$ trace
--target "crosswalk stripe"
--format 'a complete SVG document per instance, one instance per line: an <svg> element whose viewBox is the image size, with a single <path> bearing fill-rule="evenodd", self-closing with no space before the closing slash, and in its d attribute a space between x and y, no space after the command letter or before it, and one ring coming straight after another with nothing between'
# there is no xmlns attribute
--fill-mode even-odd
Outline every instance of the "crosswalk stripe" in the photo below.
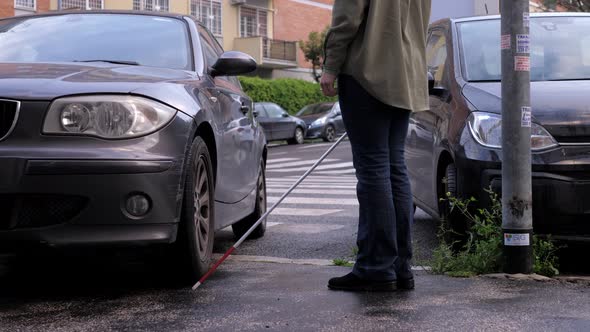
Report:
<svg viewBox="0 0 590 332"><path fill-rule="evenodd" d="M322 147L329 146L332 144L328 143L322 143L318 144L314 144L301 147L300 147L296 150L304 150L312 148L317 148Z"/></svg>
<svg viewBox="0 0 590 332"><path fill-rule="evenodd" d="M332 184L336 183L347 184L356 184L358 180L354 179L339 179L341 180L333 179L320 179L308 178L303 180L303 182L308 183L323 183ZM295 181L297 179L293 178L267 178L267 183L269 182L280 183L290 183Z"/></svg>
<svg viewBox="0 0 590 332"><path fill-rule="evenodd" d="M343 210L333 209L312 209L290 208L276 208L271 215L286 216L323 216L340 212Z"/></svg>
<svg viewBox="0 0 590 332"><path fill-rule="evenodd" d="M320 171L316 173L318 174L354 174L356 173L355 169L345 169L347 170L343 170L325 171Z"/></svg>
<svg viewBox="0 0 590 332"><path fill-rule="evenodd" d="M356 189L356 185L333 185L313 184L301 184L296 188L307 189ZM292 184L276 184L272 183L268 184L267 182L267 188L290 188Z"/></svg>
<svg viewBox="0 0 590 332"><path fill-rule="evenodd" d="M351 199L329 198L321 198L299 197L287 197L282 203L289 204L298 204L321 205L358 205L358 199ZM271 196L267 197L268 203L274 203L278 201L280 197Z"/></svg>
<svg viewBox="0 0 590 332"><path fill-rule="evenodd" d="M314 160L303 160L305 161L300 161L280 163L274 163L265 168L268 170L272 169L276 169L286 167L292 167L296 166L313 165L316 161ZM327 159L323 161L326 162L332 162L340 160L338 159Z"/></svg>
<svg viewBox="0 0 590 332"><path fill-rule="evenodd" d="M344 162L342 163L341 163L321 165L316 168L316 170L330 170L342 168L352 167L354 163L350 162ZM272 170L272 172L277 172L282 173L293 172L306 171L310 168L305 167L302 167L298 168L288 168Z"/></svg>
<svg viewBox="0 0 590 332"><path fill-rule="evenodd" d="M314 194L337 195L348 195L355 196L357 191L350 189L352 190L329 190L321 189L323 190L317 189L296 189L292 192L295 194ZM287 191L285 187L285 189L279 188L267 188L267 193L276 193L281 194Z"/></svg>
<svg viewBox="0 0 590 332"><path fill-rule="evenodd" d="M356 181L357 180L356 176L347 175L341 176L329 176L313 175L313 174L309 176L308 175L307 179L320 180L336 180L340 181L345 180L352 180ZM280 179L297 179L301 176L284 176L286 177L275 178L271 177L267 177L267 178Z"/></svg>
<svg viewBox="0 0 590 332"><path fill-rule="evenodd" d="M284 162L288 162L292 161L301 160L297 158L280 158L278 159L271 159L267 160L267 164L274 164Z"/></svg>

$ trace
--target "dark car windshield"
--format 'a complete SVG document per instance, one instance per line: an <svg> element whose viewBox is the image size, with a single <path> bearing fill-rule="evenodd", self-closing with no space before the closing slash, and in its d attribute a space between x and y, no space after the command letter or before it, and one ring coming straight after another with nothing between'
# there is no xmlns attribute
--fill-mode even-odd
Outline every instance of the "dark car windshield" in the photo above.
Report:
<svg viewBox="0 0 590 332"><path fill-rule="evenodd" d="M306 106L297 113L297 116L305 116L309 115L320 114L329 111L332 107L333 106L330 102L326 104L316 104L308 105Z"/></svg>
<svg viewBox="0 0 590 332"><path fill-rule="evenodd" d="M180 69L191 69L190 52L186 25L180 19L144 15L102 14L68 14L62 15L3 20L0 23L0 62L25 62L30 63L88 61L97 60L134 63L146 66Z"/></svg>
<svg viewBox="0 0 590 332"><path fill-rule="evenodd" d="M590 21L590 17L539 17L531 19L531 80L536 81L567 80L579 80L590 79ZM500 19L457 23L461 40L462 61L465 69L464 76L469 81L501 81Z"/></svg>

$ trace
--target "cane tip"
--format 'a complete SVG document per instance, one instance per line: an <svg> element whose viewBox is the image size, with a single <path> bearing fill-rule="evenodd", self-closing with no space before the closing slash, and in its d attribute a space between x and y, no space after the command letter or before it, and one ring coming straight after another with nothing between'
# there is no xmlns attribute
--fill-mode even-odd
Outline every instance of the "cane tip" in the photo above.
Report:
<svg viewBox="0 0 590 332"><path fill-rule="evenodd" d="M194 291L201 285L201 282L197 282L192 288L193 292Z"/></svg>

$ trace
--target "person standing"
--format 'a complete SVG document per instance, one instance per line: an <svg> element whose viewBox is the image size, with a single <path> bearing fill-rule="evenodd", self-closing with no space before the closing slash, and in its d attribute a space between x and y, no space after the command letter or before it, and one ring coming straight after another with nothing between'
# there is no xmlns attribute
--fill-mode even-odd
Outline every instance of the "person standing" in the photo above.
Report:
<svg viewBox="0 0 590 332"><path fill-rule="evenodd" d="M357 240L358 250L357 259L352 272L344 276L330 279L328 285L329 289L359 291L392 291L398 289L414 289L414 281L410 263L412 257L411 226L413 222L413 201L404 156L405 142L411 112L428 110L428 86L426 56L426 41L431 8L431 0L334 0L332 25L326 37L321 89L326 96L339 96L341 111L352 149L354 166L356 171L359 208L359 220Z"/></svg>

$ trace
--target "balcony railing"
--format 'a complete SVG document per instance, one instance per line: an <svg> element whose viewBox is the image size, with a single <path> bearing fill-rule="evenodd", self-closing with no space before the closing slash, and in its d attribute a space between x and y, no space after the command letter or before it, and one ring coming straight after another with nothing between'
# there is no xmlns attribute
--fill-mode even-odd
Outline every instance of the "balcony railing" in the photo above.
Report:
<svg viewBox="0 0 590 332"><path fill-rule="evenodd" d="M263 37L263 57L267 59L277 60L284 61L297 61L297 43L289 41L277 40Z"/></svg>

